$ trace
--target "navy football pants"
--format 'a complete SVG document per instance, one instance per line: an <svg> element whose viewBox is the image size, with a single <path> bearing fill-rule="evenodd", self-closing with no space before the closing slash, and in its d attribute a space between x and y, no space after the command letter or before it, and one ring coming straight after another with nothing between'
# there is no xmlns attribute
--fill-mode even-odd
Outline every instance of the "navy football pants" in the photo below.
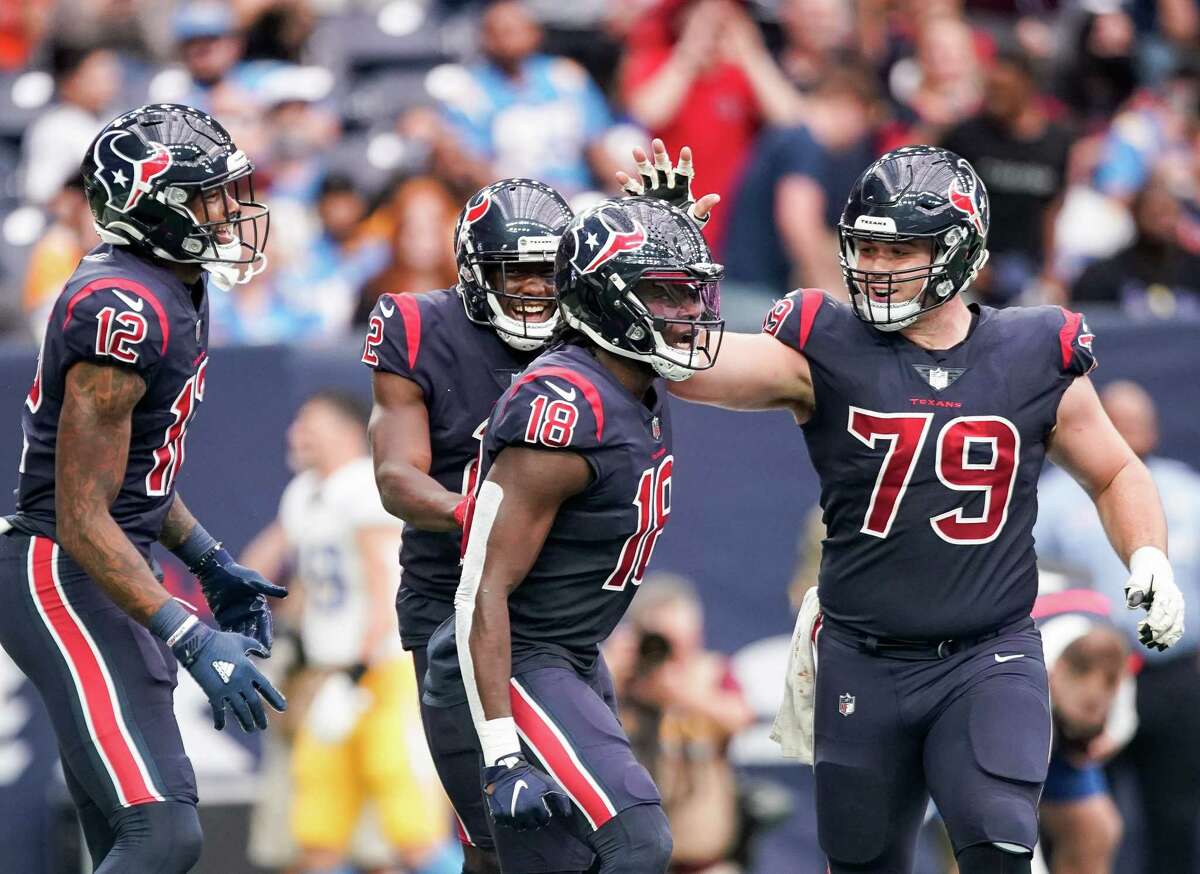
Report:
<svg viewBox="0 0 1200 874"><path fill-rule="evenodd" d="M878 874L907 874L912 870L915 839L931 795L945 821L956 853L974 845L999 842L1033 848L1037 838L1037 805L1047 770L1051 737L1048 687L1040 636L1031 623L943 659L907 660L861 652L856 641L826 624L819 632L815 724L815 765L818 835L834 874L851 871Z"/></svg>
<svg viewBox="0 0 1200 874"><path fill-rule="evenodd" d="M195 775L184 751L172 704L177 662L168 649L115 604L53 540L11 532L0 536L0 644L35 686L47 708L56 733L69 788L86 827L91 848L102 848L107 841L99 833L107 823L115 839L129 821L130 808L163 801L196 805Z"/></svg>

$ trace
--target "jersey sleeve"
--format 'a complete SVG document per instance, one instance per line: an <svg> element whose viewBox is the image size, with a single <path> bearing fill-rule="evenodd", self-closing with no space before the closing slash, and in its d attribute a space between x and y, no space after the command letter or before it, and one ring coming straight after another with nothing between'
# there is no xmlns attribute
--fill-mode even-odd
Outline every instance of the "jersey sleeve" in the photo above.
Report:
<svg viewBox="0 0 1200 874"><path fill-rule="evenodd" d="M763 323L762 332L770 335L791 348L804 353L817 323L825 311L837 305L827 293L818 289L797 289L776 302L766 316Z"/></svg>
<svg viewBox="0 0 1200 874"><path fill-rule="evenodd" d="M536 367L523 374L498 402L488 430L488 438L497 451L506 446L518 446L546 450L572 451L584 455L597 479L601 473L601 454L605 433L604 400L598 388L586 375L565 367Z"/></svg>
<svg viewBox="0 0 1200 874"><path fill-rule="evenodd" d="M145 374L167 354L171 340L169 318L159 294L141 283L116 277L94 280L65 298L65 306L61 313L61 326L67 364L84 361L123 366Z"/></svg>
<svg viewBox="0 0 1200 874"><path fill-rule="evenodd" d="M431 387L430 381L424 371L422 355L422 340L425 333L424 314L419 300L414 295L400 294L385 294L380 296L369 316L361 361L373 369L395 374L417 382L428 397Z"/></svg>
<svg viewBox="0 0 1200 874"><path fill-rule="evenodd" d="M1076 377L1088 374L1098 365L1093 350L1094 336L1090 330L1082 314L1064 309L1058 308L1060 314L1058 340L1059 362L1063 373Z"/></svg>

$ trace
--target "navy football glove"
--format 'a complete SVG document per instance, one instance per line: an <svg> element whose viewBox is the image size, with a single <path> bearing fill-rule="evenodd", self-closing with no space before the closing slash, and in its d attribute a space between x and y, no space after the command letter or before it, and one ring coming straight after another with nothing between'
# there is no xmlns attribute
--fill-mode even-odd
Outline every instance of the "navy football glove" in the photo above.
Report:
<svg viewBox="0 0 1200 874"><path fill-rule="evenodd" d="M269 657L272 643L272 619L270 609L265 596L286 597L287 590L268 581L259 573L236 563L228 551L197 523L184 542L172 550L199 579L204 597L220 628L253 638L257 642L251 651L263 657Z"/></svg>
<svg viewBox="0 0 1200 874"><path fill-rule="evenodd" d="M270 582L257 572L235 562L228 551L220 546L191 570L199 579L204 597L221 629L246 636L255 640L253 653L265 657L269 656L273 639L272 618L270 608L265 596L286 597L287 589Z"/></svg>
<svg viewBox="0 0 1200 874"><path fill-rule="evenodd" d="M213 709L214 727L220 731L226 724L225 710L228 705L245 731L250 732L267 728L268 719L260 697L281 713L286 709L286 700L261 673L246 654L258 648L258 641L233 632L216 631L201 622L178 602L171 599L156 612L148 624L149 629L168 644L179 661L191 674L208 698Z"/></svg>
<svg viewBox="0 0 1200 874"><path fill-rule="evenodd" d="M570 817L572 803L554 779L532 765L523 756L511 755L499 760L495 766L483 768L482 776L488 807L496 824L519 831L535 830L545 827L553 816Z"/></svg>

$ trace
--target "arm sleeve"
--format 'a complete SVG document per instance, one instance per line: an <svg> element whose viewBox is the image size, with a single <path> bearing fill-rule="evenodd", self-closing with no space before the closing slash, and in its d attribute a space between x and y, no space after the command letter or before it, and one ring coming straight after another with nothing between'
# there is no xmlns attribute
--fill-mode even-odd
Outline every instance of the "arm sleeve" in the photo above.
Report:
<svg viewBox="0 0 1200 874"><path fill-rule="evenodd" d="M62 331L68 365L81 360L126 367L148 376L153 366L167 354L171 340L169 318L159 296L154 291L138 282L122 278L111 278L92 281L68 298L62 316Z"/></svg>
<svg viewBox="0 0 1200 874"><path fill-rule="evenodd" d="M431 385L422 355L422 339L426 335L425 314L417 297L405 294L383 294L370 313L361 361L369 367L409 379L417 383L428 398L431 392Z"/></svg>
<svg viewBox="0 0 1200 874"><path fill-rule="evenodd" d="M565 368L535 368L524 375L498 402L488 430L488 439L498 451L507 446L520 446L542 450L575 452L583 456L592 469L594 479L600 479L605 423L603 401L598 389L586 376Z"/></svg>

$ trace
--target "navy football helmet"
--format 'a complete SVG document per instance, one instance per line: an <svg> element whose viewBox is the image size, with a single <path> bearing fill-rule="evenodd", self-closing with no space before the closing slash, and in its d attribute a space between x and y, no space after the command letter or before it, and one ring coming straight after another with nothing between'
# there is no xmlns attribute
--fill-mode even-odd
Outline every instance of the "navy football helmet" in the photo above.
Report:
<svg viewBox="0 0 1200 874"><path fill-rule="evenodd" d="M986 244L989 225L989 204L985 185L968 162L954 153L938 147L921 145L899 148L884 155L868 167L853 186L839 224L840 260L855 315L881 330L894 331L912 324L919 316L942 305L967 288L988 259ZM861 241L907 241L926 238L933 242L929 265L897 271L869 271L858 268L857 244ZM895 285L917 279L925 280L920 292L910 300L891 301Z"/></svg>
<svg viewBox="0 0 1200 874"><path fill-rule="evenodd" d="M98 234L104 242L140 249L152 256L174 262L202 265L224 289L248 280L266 267L265 247L269 229L268 207L255 200L251 178L254 167L220 123L202 111L180 104L149 104L123 114L106 125L92 142L81 165L86 194Z"/></svg>
<svg viewBox="0 0 1200 874"><path fill-rule="evenodd" d="M563 320L607 351L650 364L660 376L677 382L714 365L723 335L724 321L720 316L720 281L725 273L722 266L713 262L706 242L688 214L660 199L643 196L607 201L576 215L563 234L556 258L555 287Z"/></svg>
<svg viewBox="0 0 1200 874"><path fill-rule="evenodd" d="M453 236L459 275L458 290L469 318L474 322L492 326L504 342L519 351L534 351L545 345L559 322L554 298L510 293L505 290L508 272L551 272L560 236L573 214L568 204L553 188L531 179L510 178L488 185L470 198L460 214ZM507 303L515 315L506 312L503 304Z"/></svg>

